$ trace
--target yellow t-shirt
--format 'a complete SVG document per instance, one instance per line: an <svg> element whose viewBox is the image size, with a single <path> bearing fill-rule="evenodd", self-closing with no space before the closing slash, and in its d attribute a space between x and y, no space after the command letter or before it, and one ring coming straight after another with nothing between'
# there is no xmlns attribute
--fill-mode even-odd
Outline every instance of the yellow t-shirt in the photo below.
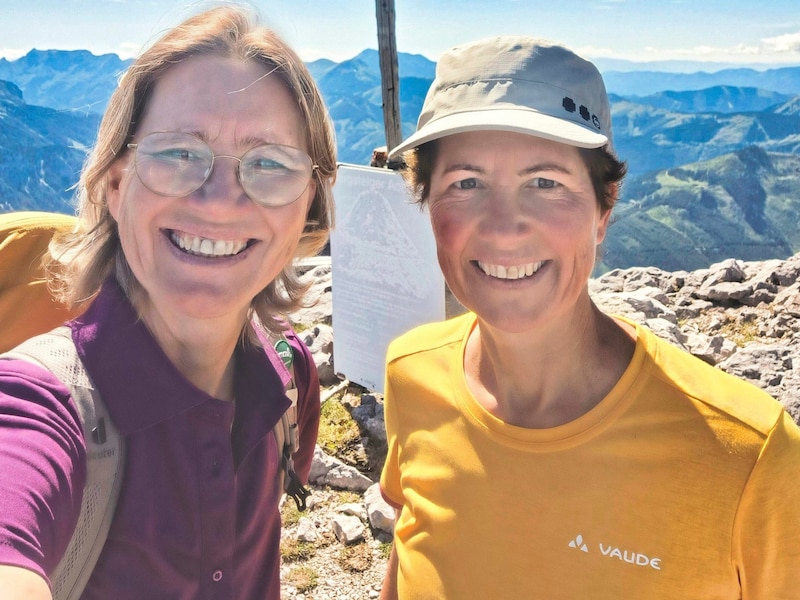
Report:
<svg viewBox="0 0 800 600"><path fill-rule="evenodd" d="M551 429L526 429L504 423L483 409L467 389L462 366L465 343L476 319L468 313L447 322L420 327L394 341L388 350L385 413L389 449L380 484L386 498L402 507L395 531L395 546L399 561L398 590L400 599L542 599L687 600L800 598L800 432L779 403L762 391L698 360L640 327L633 360L615 387L593 410L574 421Z"/></svg>

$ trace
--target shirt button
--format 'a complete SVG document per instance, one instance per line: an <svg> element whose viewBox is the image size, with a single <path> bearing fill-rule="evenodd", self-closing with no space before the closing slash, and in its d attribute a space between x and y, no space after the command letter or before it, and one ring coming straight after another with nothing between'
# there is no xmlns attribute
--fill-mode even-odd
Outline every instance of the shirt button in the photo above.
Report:
<svg viewBox="0 0 800 600"><path fill-rule="evenodd" d="M214 582L220 582L223 577L223 573L221 570L217 570L212 574L212 578Z"/></svg>

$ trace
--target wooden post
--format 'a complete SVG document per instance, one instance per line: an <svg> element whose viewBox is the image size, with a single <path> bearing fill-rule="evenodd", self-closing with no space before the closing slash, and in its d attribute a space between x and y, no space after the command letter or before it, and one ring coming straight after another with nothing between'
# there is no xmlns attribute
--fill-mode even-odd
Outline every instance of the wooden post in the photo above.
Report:
<svg viewBox="0 0 800 600"><path fill-rule="evenodd" d="M376 0L376 12L379 54L382 85L382 94L384 123L387 148L389 151L402 141L402 134L399 101L399 86L398 63L395 33L395 15L394 0Z"/></svg>

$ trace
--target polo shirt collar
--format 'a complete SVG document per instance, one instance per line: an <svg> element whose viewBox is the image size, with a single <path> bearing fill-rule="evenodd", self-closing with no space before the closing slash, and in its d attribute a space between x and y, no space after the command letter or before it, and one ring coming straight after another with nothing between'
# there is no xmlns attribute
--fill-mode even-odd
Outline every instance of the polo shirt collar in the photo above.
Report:
<svg viewBox="0 0 800 600"><path fill-rule="evenodd" d="M124 436L176 416L214 398L196 387L183 376L168 358L145 325L116 281L112 276L104 284L100 292L84 314L70 323L77 350L91 378L104 400L115 424ZM283 390L283 384L280 376L272 366L263 349L248 345L237 349L242 353L237 366L237 383L237 406L248 407L247 413L256 405L261 404L261 410L257 410L263 427L268 429L274 426L291 403L284 393L278 394L265 406L254 397L260 392L263 400L264 390Z"/></svg>

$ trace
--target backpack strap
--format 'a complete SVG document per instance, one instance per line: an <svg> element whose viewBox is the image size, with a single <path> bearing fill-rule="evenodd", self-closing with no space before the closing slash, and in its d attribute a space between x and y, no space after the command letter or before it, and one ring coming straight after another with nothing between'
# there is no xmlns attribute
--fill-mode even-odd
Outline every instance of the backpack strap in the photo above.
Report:
<svg viewBox="0 0 800 600"><path fill-rule="evenodd" d="M284 412L275 428L274 433L281 458L280 479L281 487L286 494L293 498L297 507L301 512L306 510L306 498L312 493L304 487L294 469L293 456L299 449L299 436L297 420L298 389L295 383L294 370L294 351L284 335L271 341L274 354L268 351L271 360L279 373L283 370L288 373L289 377L285 385L285 393L291 401L290 407Z"/></svg>
<svg viewBox="0 0 800 600"><path fill-rule="evenodd" d="M25 360L49 370L68 387L79 413L86 443L87 463L87 478L77 525L64 555L50 577L54 600L77 600L82 594L105 543L120 492L124 463L124 440L114 425L76 350L69 327L62 326L48 333L33 337L2 356L4 358Z"/></svg>

